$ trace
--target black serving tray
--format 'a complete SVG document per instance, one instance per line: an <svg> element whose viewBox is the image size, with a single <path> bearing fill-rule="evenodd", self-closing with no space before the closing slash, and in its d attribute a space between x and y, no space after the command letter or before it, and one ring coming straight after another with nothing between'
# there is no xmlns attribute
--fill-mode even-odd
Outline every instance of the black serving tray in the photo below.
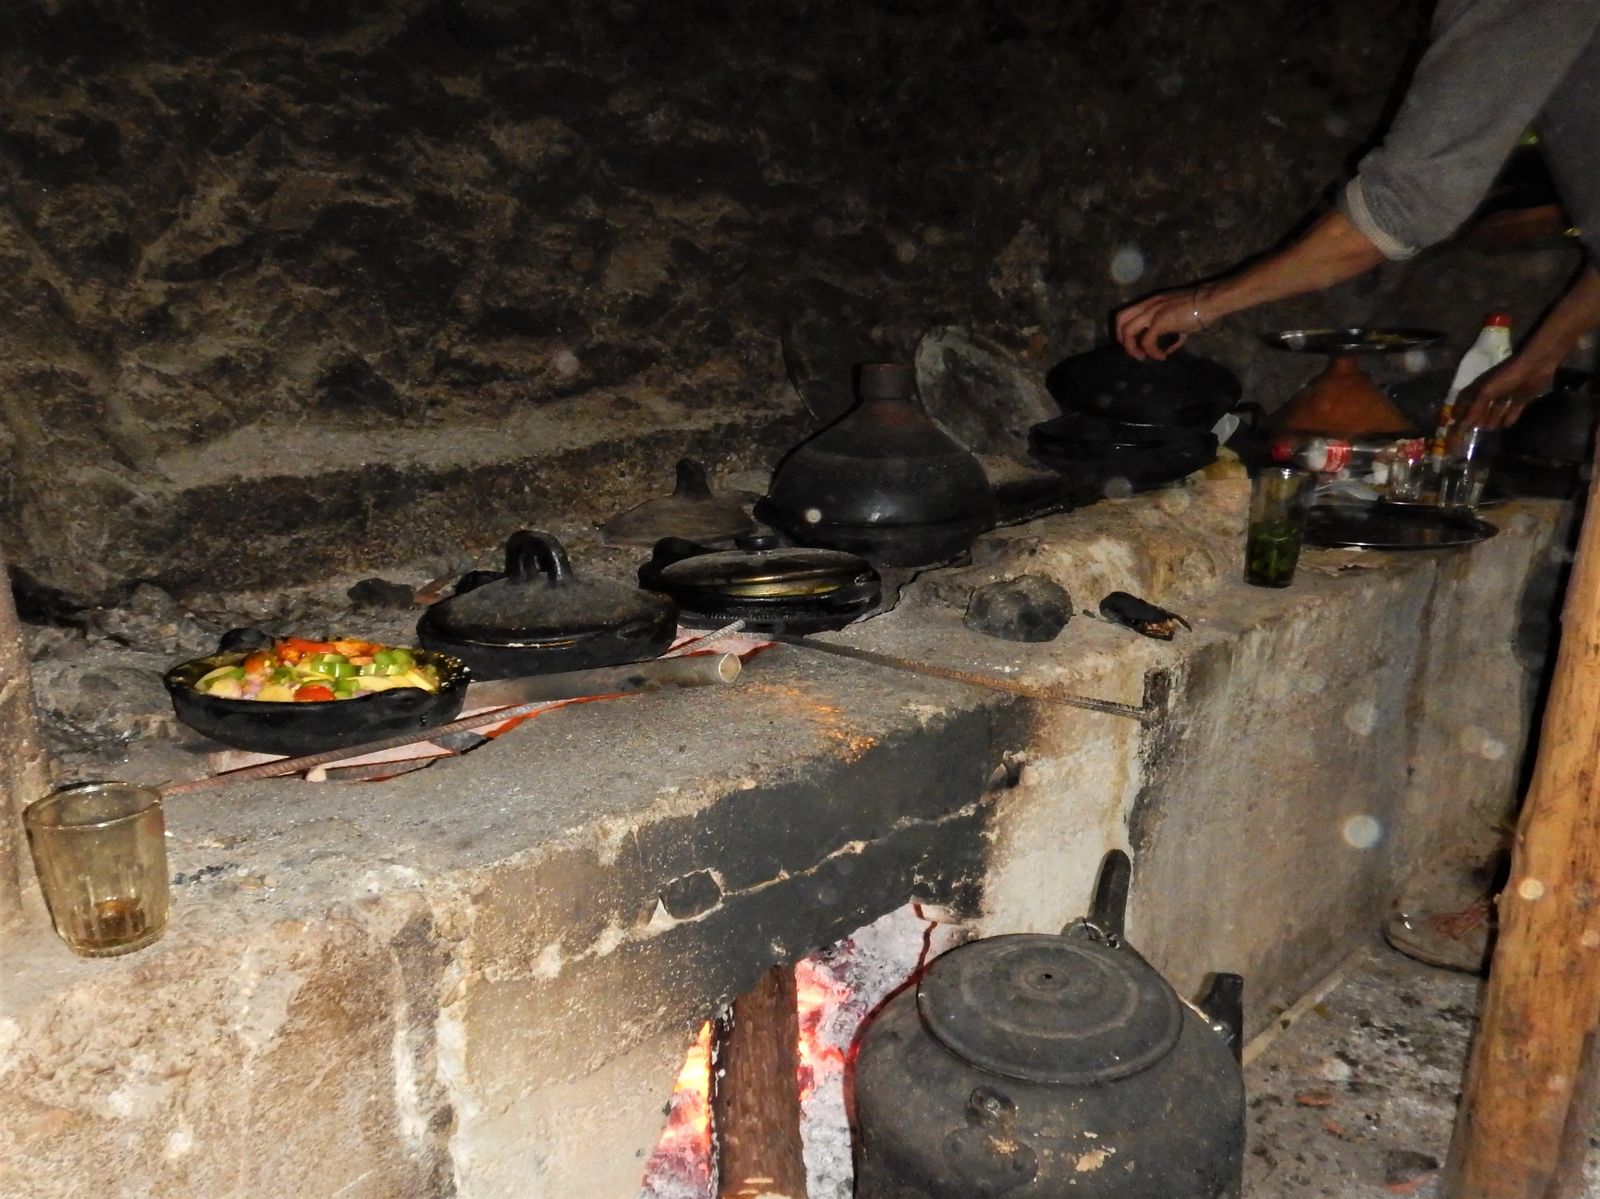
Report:
<svg viewBox="0 0 1600 1199"><path fill-rule="evenodd" d="M1497 527L1468 513L1435 508L1430 509L1375 503L1371 504L1325 504L1314 507L1308 515L1305 536L1306 544L1330 548L1357 548L1391 550L1427 550L1471 545L1494 536L1498 531Z"/></svg>

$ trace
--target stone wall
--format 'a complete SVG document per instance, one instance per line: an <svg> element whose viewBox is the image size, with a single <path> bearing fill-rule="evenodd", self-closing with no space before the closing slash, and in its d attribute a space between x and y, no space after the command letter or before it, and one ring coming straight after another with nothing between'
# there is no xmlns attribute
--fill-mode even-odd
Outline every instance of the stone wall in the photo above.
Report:
<svg viewBox="0 0 1600 1199"><path fill-rule="evenodd" d="M141 577L182 589L253 585L497 541L513 526L580 510L594 518L665 485L677 454L692 449L722 468L767 464L807 426L790 379L842 390L850 360L908 351L924 328L954 322L992 336L1039 369L1103 336L1107 312L1138 293L1220 269L1270 243L1312 207L1379 122L1421 18L1421 0L1197 1L885 0L880 4L473 0L193 5L157 0L18 0L0 56L0 162L10 183L0 210L0 295L9 323L0 350L0 502L28 603L105 597ZM1309 366L1258 350L1250 334L1262 325L1369 313L1395 295L1382 273L1357 288L1248 320L1209 343L1270 406ZM1429 323L1470 328L1480 307L1459 293Z"/></svg>

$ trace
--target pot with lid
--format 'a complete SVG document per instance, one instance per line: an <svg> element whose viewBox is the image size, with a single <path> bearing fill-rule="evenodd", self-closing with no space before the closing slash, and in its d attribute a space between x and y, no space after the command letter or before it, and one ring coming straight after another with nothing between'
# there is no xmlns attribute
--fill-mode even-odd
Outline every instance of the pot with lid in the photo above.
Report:
<svg viewBox="0 0 1600 1199"><path fill-rule="evenodd" d="M462 579L452 597L430 606L418 623L418 638L424 647L453 655L465 663L477 681L617 665L657 657L669 647L676 633L677 607L668 598L620 583L582 578L573 571L562 543L549 533L525 531L515 532L507 542L505 573L474 572Z"/></svg>
<svg viewBox="0 0 1600 1199"><path fill-rule="evenodd" d="M657 542L651 559L639 569L640 585L671 596L691 623L715 626L741 619L750 630L801 634L841 628L874 609L881 599L881 578L867 561L853 553L819 548L782 546L775 534L765 533L738 538L733 550L717 550L680 538L667 538Z"/></svg>
<svg viewBox="0 0 1600 1199"><path fill-rule="evenodd" d="M1245 1095L1239 1063L1242 982L1237 975L1219 974L1199 1009L1183 1002L1164 979L1121 938L1129 874L1128 858L1118 850L1107 858L1092 913L1055 936L1023 934L977 940L937 958L918 983L891 1000L873 1019L862 1039L854 1079L858 1124L856 1199L969 1199L973 1196L1115 1196L1119 1199L1233 1199L1241 1193Z"/></svg>
<svg viewBox="0 0 1600 1199"><path fill-rule="evenodd" d="M868 363L859 367L860 404L838 421L791 451L776 471L768 495L757 508L757 516L802 544L855 552L880 565L907 567L936 564L964 552L975 538L995 525L995 507L990 485L979 461L927 417L915 398L912 367L897 363Z"/></svg>

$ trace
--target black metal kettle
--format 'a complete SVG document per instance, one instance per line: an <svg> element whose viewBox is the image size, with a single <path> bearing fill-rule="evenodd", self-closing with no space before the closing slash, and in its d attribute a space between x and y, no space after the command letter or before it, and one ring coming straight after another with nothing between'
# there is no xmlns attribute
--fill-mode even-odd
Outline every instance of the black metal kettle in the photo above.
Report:
<svg viewBox="0 0 1600 1199"><path fill-rule="evenodd" d="M937 958L916 986L900 993L875 1016L861 1040L854 1079L858 1127L856 1199L971 1199L982 1196L1148 1199L1237 1199L1242 1186L1244 1095L1239 1055L1242 1026L1242 978L1219 973L1199 1007L1189 1005L1121 936L1131 864L1118 850L1105 861L1091 912L1056 935L1012 935L977 940Z"/></svg>

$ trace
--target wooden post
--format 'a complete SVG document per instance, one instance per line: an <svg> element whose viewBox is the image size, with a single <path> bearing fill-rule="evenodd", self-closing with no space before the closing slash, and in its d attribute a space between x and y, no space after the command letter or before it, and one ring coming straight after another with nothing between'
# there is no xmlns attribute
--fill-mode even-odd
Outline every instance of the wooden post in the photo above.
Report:
<svg viewBox="0 0 1600 1199"><path fill-rule="evenodd" d="M1585 1150L1588 1137L1572 1135L1575 1127L1587 1127L1593 1113L1573 1107L1594 1094L1592 1045L1600 1019L1600 472L1592 479L1576 558L1563 607L1560 643L1532 780L1519 822L1509 880L1499 900L1499 935L1446 1168L1443 1195L1448 1199L1575 1199L1582 1194L1580 1161L1567 1160Z"/></svg>
<svg viewBox="0 0 1600 1199"><path fill-rule="evenodd" d="M718 1199L805 1199L807 1183L801 1147L798 1078L798 1020L793 967L779 966L768 971L751 991L735 1000L727 1016L713 1032L713 1130L718 1156Z"/></svg>
<svg viewBox="0 0 1600 1199"><path fill-rule="evenodd" d="M49 773L33 698L30 668L4 559L0 554L0 934L23 923L25 898L34 918L42 919L44 914L25 844L20 815L23 806L47 792Z"/></svg>

